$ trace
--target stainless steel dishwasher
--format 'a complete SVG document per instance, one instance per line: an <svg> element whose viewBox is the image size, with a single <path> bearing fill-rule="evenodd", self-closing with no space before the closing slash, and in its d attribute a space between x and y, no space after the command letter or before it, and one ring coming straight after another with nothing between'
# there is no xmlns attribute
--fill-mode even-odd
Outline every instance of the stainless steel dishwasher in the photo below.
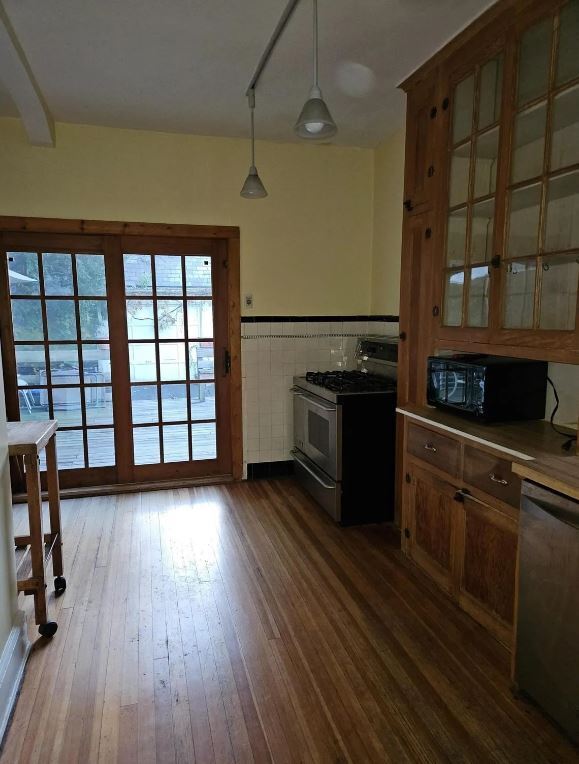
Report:
<svg viewBox="0 0 579 764"><path fill-rule="evenodd" d="M579 743L579 502L526 481L523 483L520 522L519 599L517 624L516 681L519 688L533 699Z"/></svg>

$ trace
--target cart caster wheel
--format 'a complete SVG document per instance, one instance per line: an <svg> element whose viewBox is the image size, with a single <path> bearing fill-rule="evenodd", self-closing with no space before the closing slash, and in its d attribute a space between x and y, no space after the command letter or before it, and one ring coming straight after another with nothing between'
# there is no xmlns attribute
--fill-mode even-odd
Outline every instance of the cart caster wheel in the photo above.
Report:
<svg viewBox="0 0 579 764"><path fill-rule="evenodd" d="M51 638L56 632L58 628L58 624L55 622L49 622L39 625L38 630L42 637Z"/></svg>
<svg viewBox="0 0 579 764"><path fill-rule="evenodd" d="M55 595L58 596L62 594L66 589L67 584L66 583L66 579L62 576L57 576L54 581L55 591Z"/></svg>

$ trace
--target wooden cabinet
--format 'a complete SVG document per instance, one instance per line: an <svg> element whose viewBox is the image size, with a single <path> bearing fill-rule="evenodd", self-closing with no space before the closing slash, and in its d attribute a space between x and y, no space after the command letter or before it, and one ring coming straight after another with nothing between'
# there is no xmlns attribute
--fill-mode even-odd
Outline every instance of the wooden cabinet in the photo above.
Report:
<svg viewBox="0 0 579 764"><path fill-rule="evenodd" d="M449 591L452 587L453 549L453 530L456 525L453 521L454 499L457 489L451 484L417 467L412 471L409 486L407 512L406 516L409 535L408 552L415 562L427 572L440 586Z"/></svg>
<svg viewBox="0 0 579 764"><path fill-rule="evenodd" d="M405 199L411 199L412 213L432 209L434 278L432 314L422 328L430 340L430 353L440 349L471 350L579 364L579 178L579 0L501 0L402 85L408 94ZM401 303L410 298L402 280Z"/></svg>
<svg viewBox="0 0 579 764"><path fill-rule="evenodd" d="M513 474L509 460L428 425L424 425L405 419L404 475L402 513L404 548L405 553L466 611L509 648L512 640L518 535L518 507L520 495L520 480ZM425 442L437 450L424 449Z"/></svg>
<svg viewBox="0 0 579 764"><path fill-rule="evenodd" d="M431 77L416 86L408 96L407 111L407 126L405 159L404 202L405 214L410 215L420 214L431 206L434 187L438 179L436 161L437 152L438 126L440 118L437 94L438 82L436 77Z"/></svg>
<svg viewBox="0 0 579 764"><path fill-rule="evenodd" d="M456 528L458 603L462 607L506 645L511 641L514 613L517 548L518 541L516 520L494 507L466 495L459 494Z"/></svg>
<svg viewBox="0 0 579 764"><path fill-rule="evenodd" d="M439 432L434 431L413 423L409 423L407 434L407 449L410 454L446 472L452 477L456 477L459 473L460 451L459 443L454 439Z"/></svg>
<svg viewBox="0 0 579 764"><path fill-rule="evenodd" d="M494 497L511 506L518 508L520 503L521 481L512 471L512 464L508 460L465 444L464 449L463 472L463 479L465 483L478 489Z"/></svg>

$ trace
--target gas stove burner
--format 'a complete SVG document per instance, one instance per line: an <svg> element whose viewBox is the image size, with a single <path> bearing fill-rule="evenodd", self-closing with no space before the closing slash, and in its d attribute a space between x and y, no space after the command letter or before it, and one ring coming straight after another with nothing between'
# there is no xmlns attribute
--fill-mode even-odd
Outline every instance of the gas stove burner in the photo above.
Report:
<svg viewBox="0 0 579 764"><path fill-rule="evenodd" d="M387 391L395 389L395 383L391 380L376 375L372 375L357 371L327 371L323 372L306 372L306 381L313 384L335 392L374 392Z"/></svg>

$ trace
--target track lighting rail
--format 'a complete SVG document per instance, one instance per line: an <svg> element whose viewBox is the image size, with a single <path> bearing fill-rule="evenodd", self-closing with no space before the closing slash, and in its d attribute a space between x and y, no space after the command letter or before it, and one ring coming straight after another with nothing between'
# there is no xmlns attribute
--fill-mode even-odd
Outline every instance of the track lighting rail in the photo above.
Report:
<svg viewBox="0 0 579 764"><path fill-rule="evenodd" d="M250 81L246 91L246 96L250 97L250 92L255 90L261 75L270 58L277 43L300 0L289 0L281 16L259 61L255 71Z"/></svg>

